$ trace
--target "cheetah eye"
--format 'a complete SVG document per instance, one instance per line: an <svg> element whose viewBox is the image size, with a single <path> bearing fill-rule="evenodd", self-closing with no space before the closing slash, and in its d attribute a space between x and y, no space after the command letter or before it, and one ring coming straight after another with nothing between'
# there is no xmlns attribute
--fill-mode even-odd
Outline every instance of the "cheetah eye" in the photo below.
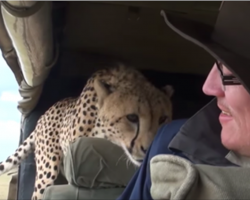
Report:
<svg viewBox="0 0 250 200"><path fill-rule="evenodd" d="M167 119L168 118L165 114L163 117L162 115L159 119L159 124L160 124L164 123Z"/></svg>
<svg viewBox="0 0 250 200"><path fill-rule="evenodd" d="M101 81L101 82L106 89L109 90L111 89L111 85L110 85L103 81Z"/></svg>
<svg viewBox="0 0 250 200"><path fill-rule="evenodd" d="M130 114L126 116L129 121L133 123L138 123L139 122L139 118L138 115L134 114Z"/></svg>

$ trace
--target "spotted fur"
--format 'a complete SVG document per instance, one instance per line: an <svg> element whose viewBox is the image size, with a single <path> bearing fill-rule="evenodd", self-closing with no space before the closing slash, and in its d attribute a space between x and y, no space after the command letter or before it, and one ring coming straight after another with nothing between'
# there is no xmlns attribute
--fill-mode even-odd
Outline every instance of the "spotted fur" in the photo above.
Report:
<svg viewBox="0 0 250 200"><path fill-rule="evenodd" d="M140 165L148 148L152 141L159 127L170 120L172 116L172 107L170 99L172 92L171 86L167 86L165 92L156 88L150 83L146 79L141 73L134 69L120 65L113 68L99 70L90 77L78 98L66 98L56 103L39 118L35 129L31 134L19 147L14 154L8 157L6 161L0 163L0 175L10 170L15 166L19 165L27 156L31 152L35 152L36 172L34 190L32 200L42 199L45 188L53 184L59 173L61 163L69 144L80 137L95 137L104 138L122 147L129 158L135 165Z"/></svg>

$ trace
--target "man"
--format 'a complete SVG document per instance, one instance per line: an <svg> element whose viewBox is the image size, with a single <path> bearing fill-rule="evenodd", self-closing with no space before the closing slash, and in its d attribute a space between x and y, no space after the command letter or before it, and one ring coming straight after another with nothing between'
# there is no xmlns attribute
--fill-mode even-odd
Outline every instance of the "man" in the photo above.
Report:
<svg viewBox="0 0 250 200"><path fill-rule="evenodd" d="M207 26L168 15L163 10L161 13L167 25L179 35L202 48L215 58L215 63L211 70L203 87L203 92L207 95L216 96L213 100L201 110L191 118L187 120L178 120L173 122L159 131L147 154L146 158L139 170L132 179L123 193L118 199L129 199L133 200L138 199L227 199L235 199L250 198L248 181L250 177L249 167L250 163L250 76L250 2L223 2L221 8L216 24L211 34L207 34Z"/></svg>

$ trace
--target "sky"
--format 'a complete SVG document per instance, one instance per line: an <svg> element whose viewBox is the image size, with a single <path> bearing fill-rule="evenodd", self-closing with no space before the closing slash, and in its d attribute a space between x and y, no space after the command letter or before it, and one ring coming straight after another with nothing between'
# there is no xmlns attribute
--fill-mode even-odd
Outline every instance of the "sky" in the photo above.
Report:
<svg viewBox="0 0 250 200"><path fill-rule="evenodd" d="M18 89L18 85L14 76L11 70L7 65L3 58L0 50L0 162L6 159L9 155L13 154L15 150L18 146L20 134L20 124L21 114L17 108L17 103L21 98Z"/></svg>

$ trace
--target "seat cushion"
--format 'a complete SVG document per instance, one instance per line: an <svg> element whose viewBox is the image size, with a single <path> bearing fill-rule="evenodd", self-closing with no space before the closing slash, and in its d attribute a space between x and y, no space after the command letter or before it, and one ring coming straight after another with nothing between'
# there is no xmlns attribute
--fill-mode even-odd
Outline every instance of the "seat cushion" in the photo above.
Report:
<svg viewBox="0 0 250 200"><path fill-rule="evenodd" d="M81 188L70 185L54 185L56 186L51 186L46 189L44 193L43 198L45 200L94 200L107 199L111 200L115 200L122 193L124 189L122 188L99 189L89 189Z"/></svg>
<svg viewBox="0 0 250 200"><path fill-rule="evenodd" d="M125 187L133 176L137 169L132 163L128 163L124 151L118 146L104 139L96 138L78 138L74 143L70 144L65 157L63 165L64 165L64 172L65 176L69 183L75 186L94 189L95 188L106 188Z"/></svg>

